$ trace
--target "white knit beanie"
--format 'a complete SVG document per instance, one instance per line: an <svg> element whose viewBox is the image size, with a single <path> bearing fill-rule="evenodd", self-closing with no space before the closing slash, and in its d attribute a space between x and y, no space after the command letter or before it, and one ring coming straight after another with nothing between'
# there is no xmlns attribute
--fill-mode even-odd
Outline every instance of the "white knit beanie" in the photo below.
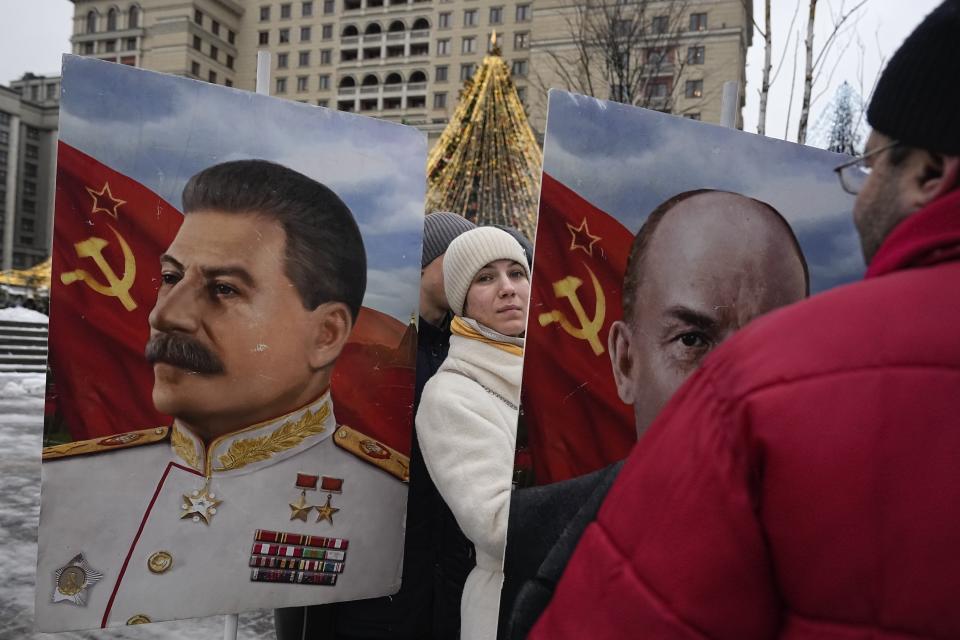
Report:
<svg viewBox="0 0 960 640"><path fill-rule="evenodd" d="M456 315L462 316L467 293L477 272L486 265L497 260L511 260L520 264L529 275L525 252L518 241L505 231L492 227L479 227L461 234L452 241L446 251L443 263L444 286L446 295L451 308Z"/></svg>

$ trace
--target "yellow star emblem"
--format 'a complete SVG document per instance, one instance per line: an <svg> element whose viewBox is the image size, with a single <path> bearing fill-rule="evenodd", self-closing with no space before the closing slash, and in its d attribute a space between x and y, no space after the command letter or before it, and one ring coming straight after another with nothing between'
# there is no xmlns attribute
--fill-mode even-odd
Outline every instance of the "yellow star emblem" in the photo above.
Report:
<svg viewBox="0 0 960 640"><path fill-rule="evenodd" d="M592 235L589 230L586 219L584 217L580 226L576 227L568 223L566 225L571 234L571 241L570 250L581 249L592 257L593 245L603 238Z"/></svg>
<svg viewBox="0 0 960 640"><path fill-rule="evenodd" d="M320 522L326 519L333 526L333 515L341 509L331 507L331 495L328 494L325 505L315 507L318 512L318 516L316 522Z"/></svg>
<svg viewBox="0 0 960 640"><path fill-rule="evenodd" d="M202 491L198 490L194 490L190 495L182 494L183 499L181 519L191 518L195 522L203 521L208 526L211 518L217 513L217 506L222 503L222 500L217 499L215 494L209 492L208 487L205 486Z"/></svg>
<svg viewBox="0 0 960 640"><path fill-rule="evenodd" d="M305 492L301 492L299 499L296 503L288 503L292 511L291 513L290 520L299 519L306 522L308 514L314 507L306 503L305 496Z"/></svg>
<svg viewBox="0 0 960 640"><path fill-rule="evenodd" d="M117 209L127 202L114 197L107 182L105 182L103 187L99 192L89 187L86 188L93 201L92 213L102 212L117 219L118 217Z"/></svg>

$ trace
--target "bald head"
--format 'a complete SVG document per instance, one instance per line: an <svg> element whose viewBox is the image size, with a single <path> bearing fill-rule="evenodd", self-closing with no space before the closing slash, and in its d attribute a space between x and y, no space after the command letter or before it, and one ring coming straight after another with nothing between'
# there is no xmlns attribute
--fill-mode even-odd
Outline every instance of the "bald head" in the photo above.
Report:
<svg viewBox="0 0 960 640"><path fill-rule="evenodd" d="M658 207L641 230L632 249L624 285L624 320L613 325L608 341L618 393L623 401L633 405L639 435L643 432L670 397L710 351L757 316L805 297L808 290L807 268L798 244L787 222L769 205L742 195L717 191L700 191L683 193Z"/></svg>

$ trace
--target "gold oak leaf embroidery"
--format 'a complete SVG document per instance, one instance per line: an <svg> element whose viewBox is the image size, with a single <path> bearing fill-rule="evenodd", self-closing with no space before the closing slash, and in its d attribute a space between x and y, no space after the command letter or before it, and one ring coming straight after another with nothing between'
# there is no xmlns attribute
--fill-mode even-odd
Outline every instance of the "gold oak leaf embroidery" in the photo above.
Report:
<svg viewBox="0 0 960 640"><path fill-rule="evenodd" d="M171 438L172 445L176 453L194 469L201 469L201 464L193 442L177 428L173 428Z"/></svg>
<svg viewBox="0 0 960 640"><path fill-rule="evenodd" d="M329 406L325 403L315 414L308 409L299 420L288 422L269 434L259 437L235 441L218 460L221 466L213 470L218 472L234 470L252 463L268 459L274 455L297 445L309 436L322 433L327 429L322 425L329 414Z"/></svg>

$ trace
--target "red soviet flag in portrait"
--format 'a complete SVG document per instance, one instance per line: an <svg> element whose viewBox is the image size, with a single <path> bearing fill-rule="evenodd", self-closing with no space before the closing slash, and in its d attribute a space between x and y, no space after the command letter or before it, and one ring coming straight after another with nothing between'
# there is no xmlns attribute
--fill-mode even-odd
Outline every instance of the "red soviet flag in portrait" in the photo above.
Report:
<svg viewBox="0 0 960 640"><path fill-rule="evenodd" d="M611 323L621 318L621 287L633 236L622 224L544 172L542 181L530 309L526 339L523 387L523 408L537 484L547 484L587 473L624 458L636 440L632 410L617 397L607 350L607 337Z"/></svg>
<svg viewBox="0 0 960 640"><path fill-rule="evenodd" d="M181 213L146 187L61 141L58 150L50 309L48 407L46 438L49 442L90 438L166 424L169 419L155 411L151 398L153 371L142 355L149 335L148 316L156 300L160 274L159 257L171 243L182 221Z"/></svg>

